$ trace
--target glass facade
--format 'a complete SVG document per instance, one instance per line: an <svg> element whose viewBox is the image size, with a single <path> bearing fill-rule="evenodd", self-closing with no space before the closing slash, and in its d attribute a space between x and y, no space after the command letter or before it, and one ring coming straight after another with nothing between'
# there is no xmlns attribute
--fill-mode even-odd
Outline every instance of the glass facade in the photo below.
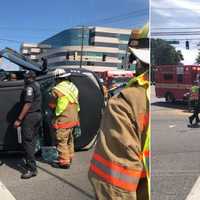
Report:
<svg viewBox="0 0 200 200"><path fill-rule="evenodd" d="M83 51L82 56L98 57L103 57L103 55L106 55L108 57L119 58L120 60L122 56L123 58L124 54L113 53L105 52L107 53L99 52ZM54 58L64 56L71 56L75 54L75 51L70 51L66 52L67 51L63 52L59 52L52 54L48 55L47 58ZM76 51L78 56L82 55L81 54L81 51Z"/></svg>
<svg viewBox="0 0 200 200"><path fill-rule="evenodd" d="M82 42L82 36L83 38L83 45L89 45L89 29L85 27L84 28L80 28L70 29L63 31L48 39L40 43L43 44L48 44L52 46L53 47L72 46L80 46Z"/></svg>
<svg viewBox="0 0 200 200"><path fill-rule="evenodd" d="M122 63L116 63L102 62L86 61L82 61L82 65L91 66L97 66L112 67L116 67L116 68L122 65L120 64ZM64 65L73 66L75 65L78 66L80 65L80 61L60 61L58 62L51 63L47 66L51 67L62 66Z"/></svg>
<svg viewBox="0 0 200 200"><path fill-rule="evenodd" d="M78 27L76 28L68 29L61 32L39 43L51 46L47 51L44 55L49 61L49 67L77 65L80 65L81 54L83 57L82 65L91 66L96 66L113 67L120 68L124 65L129 37L128 33L132 30L117 29L105 27ZM83 42L83 52L80 51Z"/></svg>
<svg viewBox="0 0 200 200"><path fill-rule="evenodd" d="M128 44L119 44L119 49L122 50L126 51L128 46Z"/></svg>
<svg viewBox="0 0 200 200"><path fill-rule="evenodd" d="M129 34L120 34L119 37L120 40L123 41L128 41L130 36Z"/></svg>

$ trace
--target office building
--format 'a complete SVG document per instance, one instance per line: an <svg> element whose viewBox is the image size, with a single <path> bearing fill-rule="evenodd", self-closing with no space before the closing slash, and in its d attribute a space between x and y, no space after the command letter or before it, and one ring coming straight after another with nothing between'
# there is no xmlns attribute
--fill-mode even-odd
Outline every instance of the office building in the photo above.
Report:
<svg viewBox="0 0 200 200"><path fill-rule="evenodd" d="M22 44L21 48L21 52L25 55L36 61L39 61L41 57L47 58L48 66L53 68L58 67L68 67L66 66L75 67L82 67L90 69L97 68L122 68L124 64L127 57L127 47L129 36L132 30L128 29L111 28L103 27L78 27L76 28L68 29L61 32L45 40L38 44L33 44L28 46L28 44Z"/></svg>

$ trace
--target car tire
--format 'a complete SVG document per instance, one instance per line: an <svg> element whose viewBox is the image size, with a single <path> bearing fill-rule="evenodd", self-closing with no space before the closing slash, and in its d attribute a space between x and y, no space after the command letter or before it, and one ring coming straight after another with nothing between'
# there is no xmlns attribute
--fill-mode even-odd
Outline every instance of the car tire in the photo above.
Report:
<svg viewBox="0 0 200 200"><path fill-rule="evenodd" d="M165 99L167 103L174 103L175 102L175 98L173 94L172 93L168 93L165 95Z"/></svg>

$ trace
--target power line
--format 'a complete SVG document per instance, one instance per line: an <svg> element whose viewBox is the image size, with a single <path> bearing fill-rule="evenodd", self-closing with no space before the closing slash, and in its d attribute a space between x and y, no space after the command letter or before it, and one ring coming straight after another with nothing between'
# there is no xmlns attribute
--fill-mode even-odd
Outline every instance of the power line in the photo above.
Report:
<svg viewBox="0 0 200 200"><path fill-rule="evenodd" d="M133 17L144 16L148 14L148 10L146 9L141 9L143 10L133 11L129 12L128 14L115 16L116 17L106 18L101 20L97 20L95 23L95 21L88 24L94 24L105 23L103 24L113 23L117 21L118 22L128 18Z"/></svg>
<svg viewBox="0 0 200 200"><path fill-rule="evenodd" d="M123 14L115 16L102 19L97 20L90 23L86 23L88 24L83 26L88 26L91 24L97 25L100 24L110 24L127 20L127 19L145 16L149 15L148 14L148 9L142 9L140 10L134 10L125 14ZM54 30L56 29L46 28L33 28L29 27L27 30L27 28L17 27L0 27L1 30L12 30L35 31L45 31ZM25 41L13 40L15 39L0 38L0 41L3 41L17 43L22 43ZM75 28L80 25L77 25L67 29ZM139 24L141 23L134 24L133 22L133 26ZM81 25L82 26L84 25ZM78 41L78 38L77 39Z"/></svg>
<svg viewBox="0 0 200 200"><path fill-rule="evenodd" d="M169 10L167 9L172 10L185 10L183 11L188 10L198 10L196 11L200 10L200 8L191 8L193 9L189 8L182 8L168 7L153 7L152 5L151 9L154 10L154 9L157 10Z"/></svg>
<svg viewBox="0 0 200 200"><path fill-rule="evenodd" d="M182 27L151 27L151 30L191 30L200 29L200 27L184 27L186 28Z"/></svg>
<svg viewBox="0 0 200 200"><path fill-rule="evenodd" d="M84 26L85 26L93 24L99 24L106 23L104 24L112 23L120 21L127 19L131 17L136 17L142 15L147 15L148 13L148 9L142 9L140 10L134 10L130 12L114 16L101 19L94 21L89 22L84 24ZM47 28L35 27L37 28L31 27L25 27L27 28L21 27L14 27L0 26L0 30L12 30L27 31L40 32L57 31L59 29L65 29L61 27L54 28L50 28L52 27ZM83 25L78 24L72 27L71 28L79 26L83 26Z"/></svg>
<svg viewBox="0 0 200 200"><path fill-rule="evenodd" d="M14 43L23 43L23 41L16 40L3 38L0 38L0 41L4 41Z"/></svg>
<svg viewBox="0 0 200 200"><path fill-rule="evenodd" d="M200 41L200 38L186 38L188 39L184 38L179 38L181 39L173 38L169 38L171 39L166 39L164 40L171 41L184 41L188 40L189 41L196 41L196 40ZM151 38L154 39L158 39L156 38Z"/></svg>
<svg viewBox="0 0 200 200"><path fill-rule="evenodd" d="M177 32L179 31L175 32L176 31L172 32L151 32L151 35L154 36L174 36L172 35L176 36L180 36L184 35L182 36L189 35L195 35L193 36L197 35L200 35L200 31L191 31L185 32L187 31L183 32Z"/></svg>

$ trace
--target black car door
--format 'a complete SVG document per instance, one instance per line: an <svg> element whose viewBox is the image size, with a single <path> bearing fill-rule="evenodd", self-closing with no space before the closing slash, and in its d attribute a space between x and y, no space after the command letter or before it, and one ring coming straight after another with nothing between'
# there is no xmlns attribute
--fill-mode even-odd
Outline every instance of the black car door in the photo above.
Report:
<svg viewBox="0 0 200 200"><path fill-rule="evenodd" d="M12 151L16 150L20 150L20 145L18 144L17 133L16 129L13 126L14 121L18 115L20 108L20 100L22 91L24 86L24 82L22 81L0 81L0 150Z"/></svg>

